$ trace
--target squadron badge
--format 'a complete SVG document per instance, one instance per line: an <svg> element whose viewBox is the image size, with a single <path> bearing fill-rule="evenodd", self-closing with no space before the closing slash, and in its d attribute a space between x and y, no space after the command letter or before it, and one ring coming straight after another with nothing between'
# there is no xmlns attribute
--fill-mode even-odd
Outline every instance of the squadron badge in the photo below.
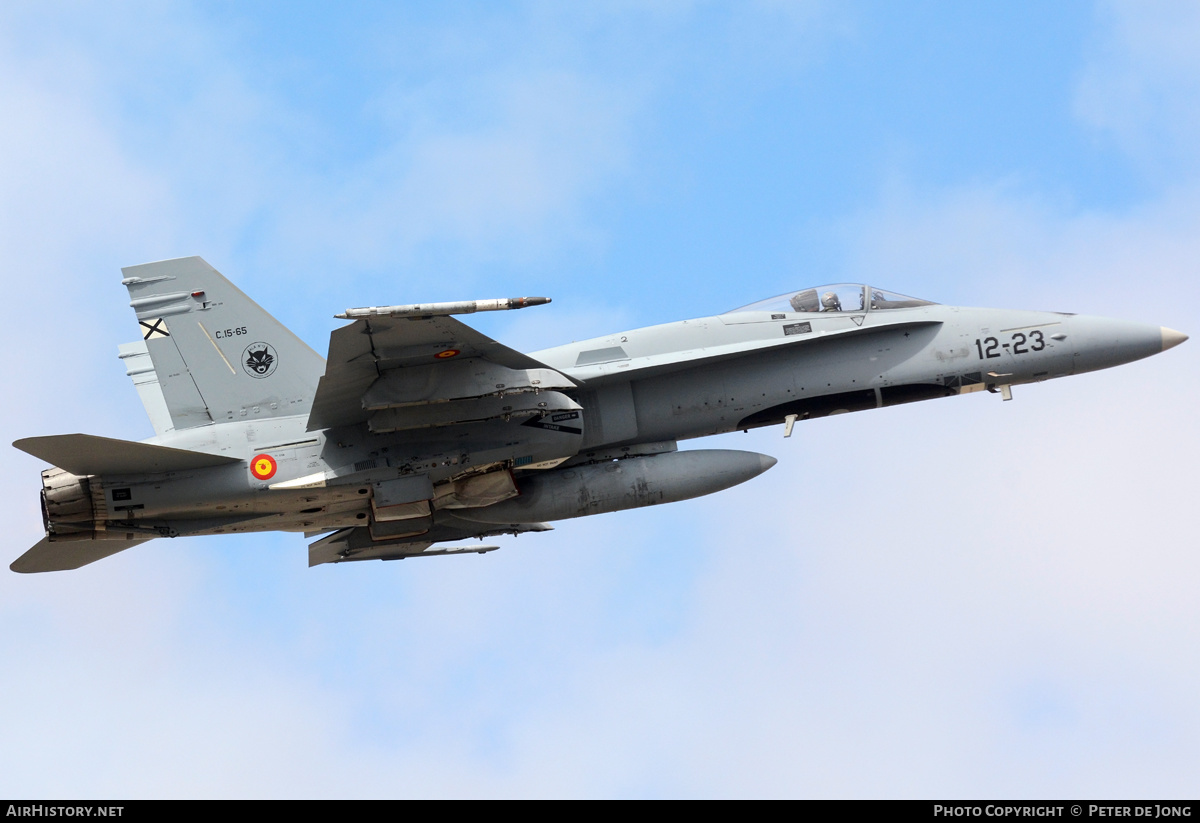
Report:
<svg viewBox="0 0 1200 823"><path fill-rule="evenodd" d="M244 351L242 357L242 364L244 369L252 378L265 378L274 373L278 364L278 357L275 349L266 342L256 342L249 345Z"/></svg>

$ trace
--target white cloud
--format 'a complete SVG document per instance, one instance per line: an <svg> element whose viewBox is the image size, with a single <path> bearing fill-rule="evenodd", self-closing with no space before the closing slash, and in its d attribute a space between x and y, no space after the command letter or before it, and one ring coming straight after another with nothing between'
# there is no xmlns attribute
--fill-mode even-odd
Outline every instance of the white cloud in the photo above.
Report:
<svg viewBox="0 0 1200 823"><path fill-rule="evenodd" d="M1082 76L1075 111L1088 123L1112 135L1120 147L1131 154L1159 185L1194 184L1198 166L1197 141L1200 136L1200 114L1194 102L1200 90L1200 59L1194 45L1200 34L1200 10L1194 3L1167 2L1112 2L1105 4L1094 52Z"/></svg>
<svg viewBox="0 0 1200 823"><path fill-rule="evenodd" d="M497 259L521 263L543 256L547 249L588 235L578 221L580 206L623 173L628 142L627 119L633 103L623 94L570 73L555 72L494 81L484 78L475 93L497 110L495 118L472 128L434 122L394 135L388 145L356 167L348 180L315 179L301 206L289 210L284 240L296 250L312 251L315 239L322 255L335 251L349 265L403 264L429 245L464 250L475 263Z"/></svg>
<svg viewBox="0 0 1200 823"><path fill-rule="evenodd" d="M935 290L918 296L942 302L1049 310L1120 316L1178 328L1194 327L1200 289L1195 261L1200 253L1200 192L1178 189L1122 213L1068 210L1041 196L1002 185L978 185L939 190L917 190L907 186L891 186L879 207L844 223L839 229L848 250L847 276L903 292L918 281Z"/></svg>

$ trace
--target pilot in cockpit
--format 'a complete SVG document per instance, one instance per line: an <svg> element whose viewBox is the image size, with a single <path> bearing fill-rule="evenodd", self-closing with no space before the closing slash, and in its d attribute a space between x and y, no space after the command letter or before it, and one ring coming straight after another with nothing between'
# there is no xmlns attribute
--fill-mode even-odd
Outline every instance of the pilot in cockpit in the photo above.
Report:
<svg viewBox="0 0 1200 823"><path fill-rule="evenodd" d="M822 311L833 312L842 312L840 300L835 292L831 291L823 294L821 299Z"/></svg>

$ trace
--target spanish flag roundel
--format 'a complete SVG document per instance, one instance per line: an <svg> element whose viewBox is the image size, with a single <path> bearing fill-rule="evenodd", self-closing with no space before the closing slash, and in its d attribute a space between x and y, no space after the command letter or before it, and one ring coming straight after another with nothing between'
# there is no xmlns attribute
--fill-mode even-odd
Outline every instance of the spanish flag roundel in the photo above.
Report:
<svg viewBox="0 0 1200 823"><path fill-rule="evenodd" d="M257 479L262 480L267 480L271 478L275 475L277 468L276 462L271 456L264 454L259 454L252 458L250 466L252 475Z"/></svg>

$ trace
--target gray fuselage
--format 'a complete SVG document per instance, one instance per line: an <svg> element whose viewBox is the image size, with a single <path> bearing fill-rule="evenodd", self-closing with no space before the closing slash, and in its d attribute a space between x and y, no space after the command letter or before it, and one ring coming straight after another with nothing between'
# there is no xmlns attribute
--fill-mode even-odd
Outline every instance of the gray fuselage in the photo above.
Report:
<svg viewBox="0 0 1200 823"><path fill-rule="evenodd" d="M1164 350L1164 332L1157 326L1059 313L981 309L929 305L880 311L829 313L741 312L638 329L537 352L531 356L580 383L566 393L582 407L582 438L563 438L562 465L639 453L644 444L667 444L715 434L823 416L1038 381L1118 365ZM503 448L484 455L458 453L429 429L401 434L371 434L365 425L315 432L305 431L305 416L217 424L173 433L150 442L250 459L261 452L274 456L278 467L270 482L257 480L237 466L202 469L142 482L141 504L133 519L193 534L283 529L310 531L357 525L368 519L371 484L416 472L427 474L434 486L451 481L468 467L505 459ZM481 533L461 521L471 510L439 512L432 537L447 539ZM333 475L323 488L273 489L268 487L321 472ZM105 478L105 487L117 487L122 478ZM535 473L517 468L517 478Z"/></svg>

